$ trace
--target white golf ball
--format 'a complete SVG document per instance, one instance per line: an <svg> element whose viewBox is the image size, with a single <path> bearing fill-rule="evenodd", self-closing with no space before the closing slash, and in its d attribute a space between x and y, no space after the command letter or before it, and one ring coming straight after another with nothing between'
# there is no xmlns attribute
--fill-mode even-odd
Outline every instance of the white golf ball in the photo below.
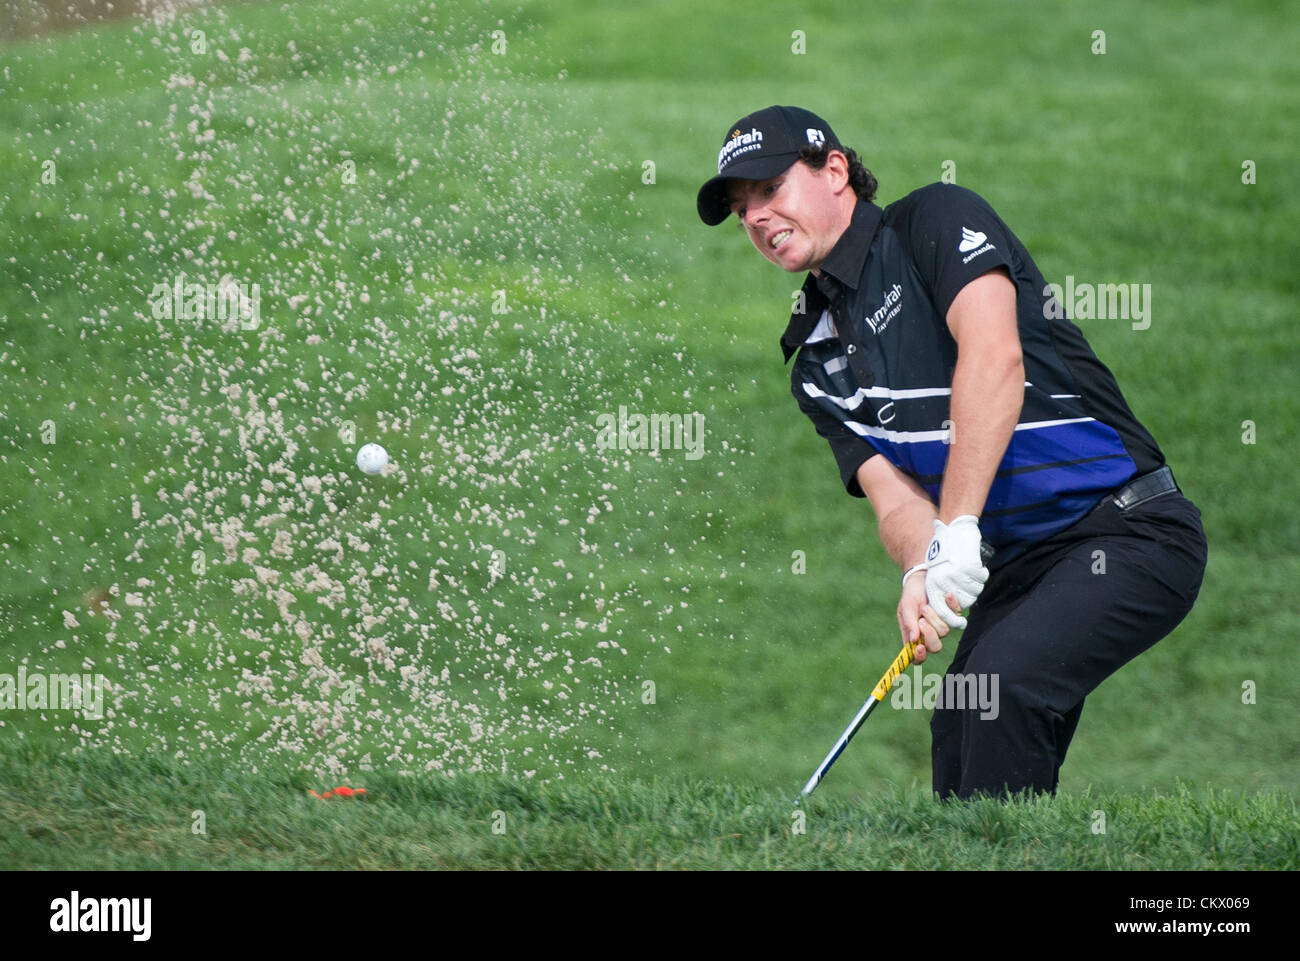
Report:
<svg viewBox="0 0 1300 961"><path fill-rule="evenodd" d="M360 448L357 454L356 461L358 467L367 474L380 474L388 463L389 459L387 452L380 444L370 443Z"/></svg>

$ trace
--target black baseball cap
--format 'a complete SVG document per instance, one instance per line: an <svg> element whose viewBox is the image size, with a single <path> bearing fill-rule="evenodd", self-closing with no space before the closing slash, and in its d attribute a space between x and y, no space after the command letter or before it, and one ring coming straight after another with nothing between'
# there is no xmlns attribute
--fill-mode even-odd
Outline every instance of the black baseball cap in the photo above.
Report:
<svg viewBox="0 0 1300 961"><path fill-rule="evenodd" d="M729 127L718 155L718 173L701 187L697 197L697 210L704 223L711 226L722 223L730 214L730 205L726 192L726 183L729 179L764 180L781 174L797 160L799 150L807 144L825 144L830 147L843 149L829 125L818 116L804 109L790 106L771 106L745 116Z"/></svg>

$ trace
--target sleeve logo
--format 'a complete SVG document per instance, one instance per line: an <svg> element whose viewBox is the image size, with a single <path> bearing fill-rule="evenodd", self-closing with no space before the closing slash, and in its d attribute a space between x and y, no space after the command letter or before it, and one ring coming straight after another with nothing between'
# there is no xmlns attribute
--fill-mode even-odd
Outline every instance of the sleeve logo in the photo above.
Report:
<svg viewBox="0 0 1300 961"><path fill-rule="evenodd" d="M987 239L986 235L982 232L973 231L968 228L962 227L962 239L959 245L959 252L963 253L967 253L985 243Z"/></svg>

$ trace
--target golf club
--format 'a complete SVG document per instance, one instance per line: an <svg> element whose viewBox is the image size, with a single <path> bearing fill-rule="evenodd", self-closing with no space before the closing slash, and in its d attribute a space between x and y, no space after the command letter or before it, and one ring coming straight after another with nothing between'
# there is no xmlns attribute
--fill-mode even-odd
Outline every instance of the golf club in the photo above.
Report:
<svg viewBox="0 0 1300 961"><path fill-rule="evenodd" d="M915 650L923 642L919 641L906 644L873 689L870 696L830 751L804 786L796 803L813 792L824 777L829 769L861 727L874 708L884 697L892 687L893 683L912 662Z"/></svg>
<svg viewBox="0 0 1300 961"><path fill-rule="evenodd" d="M914 642L908 642L873 689L871 695L804 786L799 797L795 799L796 804L815 790L829 769L864 723L876 705L881 702L902 672L911 665L916 648L924 642L918 639ZM995 548L986 541L981 541L979 550L982 561L987 565L995 553Z"/></svg>

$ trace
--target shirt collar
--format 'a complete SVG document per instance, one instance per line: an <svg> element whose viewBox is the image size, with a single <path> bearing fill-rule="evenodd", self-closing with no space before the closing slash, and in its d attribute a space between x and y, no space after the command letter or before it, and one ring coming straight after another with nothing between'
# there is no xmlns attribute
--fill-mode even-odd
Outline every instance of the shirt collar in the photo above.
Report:
<svg viewBox="0 0 1300 961"><path fill-rule="evenodd" d="M842 285L856 291L870 246L879 227L883 211L873 204L858 199L849 225L820 265L820 271L823 276L828 274Z"/></svg>
<svg viewBox="0 0 1300 961"><path fill-rule="evenodd" d="M822 312L829 304L829 295L837 286L856 292L869 250L880 225L883 211L879 206L858 199L849 224L819 267L820 276L807 275L801 290L804 310L792 310L788 326L780 341L785 361L788 361L810 334Z"/></svg>

